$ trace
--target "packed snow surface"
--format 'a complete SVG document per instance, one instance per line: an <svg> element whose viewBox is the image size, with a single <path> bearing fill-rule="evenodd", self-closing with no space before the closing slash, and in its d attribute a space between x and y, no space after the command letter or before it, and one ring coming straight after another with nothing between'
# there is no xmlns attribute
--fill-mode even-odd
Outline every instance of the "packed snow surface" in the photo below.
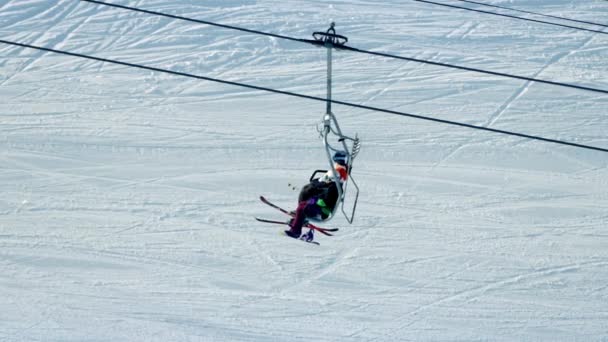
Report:
<svg viewBox="0 0 608 342"><path fill-rule="evenodd" d="M320 247L280 236L281 226L258 223L253 217L287 218L258 200L259 194L284 207L294 209L298 191L315 169L328 167L316 128L325 111L325 103L19 47L0 43L0 341L608 341L608 154L338 105L332 107L345 134L358 134L363 143L352 174L362 190L352 226L340 215L324 225L341 229L333 238L317 234ZM608 35L460 10L417 1L107 0L112 3L305 39L335 22L337 32L348 37L350 47L608 90ZM326 50L311 45L74 0L4 0L0 2L0 39L315 96L325 97ZM333 97L338 100L608 149L608 95L604 94L345 51L333 51ZM607 24L608 2L600 0L489 0L485 3ZM436 0L443 3L498 12L507 11L453 0ZM608 32L608 28L550 19L554 22ZM541 21L548 18L507 12Z"/></svg>

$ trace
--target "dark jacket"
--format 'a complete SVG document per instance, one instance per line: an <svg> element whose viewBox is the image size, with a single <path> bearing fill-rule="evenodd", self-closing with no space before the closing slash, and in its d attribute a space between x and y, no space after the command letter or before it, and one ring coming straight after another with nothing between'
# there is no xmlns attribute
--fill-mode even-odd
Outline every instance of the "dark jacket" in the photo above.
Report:
<svg viewBox="0 0 608 342"><path fill-rule="evenodd" d="M339 196L339 193L335 182L325 182L315 179L303 187L299 195L298 202L308 201L312 198L322 199L330 210L333 211Z"/></svg>

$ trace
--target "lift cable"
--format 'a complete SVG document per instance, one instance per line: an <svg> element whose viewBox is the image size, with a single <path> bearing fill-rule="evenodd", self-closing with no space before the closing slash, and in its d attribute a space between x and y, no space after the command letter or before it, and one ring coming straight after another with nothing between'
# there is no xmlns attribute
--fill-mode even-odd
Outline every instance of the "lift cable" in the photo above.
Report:
<svg viewBox="0 0 608 342"><path fill-rule="evenodd" d="M504 17L520 20L533 22L562 27L567 28L584 31L602 34L608 34L608 32L598 30L583 28L575 26L568 25L533 19L529 18L525 18L512 15L504 14L488 11L459 6L442 3L426 0L411 0L413 1L430 4L447 7L449 8L458 9L499 16Z"/></svg>
<svg viewBox="0 0 608 342"><path fill-rule="evenodd" d="M422 63L432 65L443 67L486 74L510 78L545 84L576 89L608 94L608 90L560 82L546 80L530 77L504 73L463 66L460 66L446 63L423 60L415 58L399 56L380 52L368 51L346 46L339 48L342 49L367 54L391 58Z"/></svg>
<svg viewBox="0 0 608 342"><path fill-rule="evenodd" d="M257 90L324 102L330 101L335 104L362 109L408 117L445 124L490 132L546 142L608 153L608 148L604 148L581 144L560 140L552 139L526 134L480 126L425 116L386 109L336 100L329 100L325 98L253 85L186 73L121 61L98 57L77 53L43 47L0 39L0 43L59 54L113 64L152 71L214 82Z"/></svg>
<svg viewBox="0 0 608 342"><path fill-rule="evenodd" d="M335 47L339 49L347 50L359 53L415 62L420 63L461 70L486 74L503 77L541 83L545 84L601 93L608 94L608 90L561 82L545 80L531 77L522 76L500 72L491 71L487 70L432 61L396 55L387 53L370 51L343 45ZM87 2L133 11L159 16L214 26L277 38L320 46L324 46L323 42L317 40L303 39L238 27L230 25L220 24L208 21L200 20L143 9L121 5L108 3L96 0L79 0ZM417 2L423 0L413 0Z"/></svg>
<svg viewBox="0 0 608 342"><path fill-rule="evenodd" d="M513 8L496 5L488 4L476 1L468 0L452 0L457 1L479 5L489 7L512 11L517 12L539 16L547 17L561 20L579 23L593 25L603 27L608 27L608 25L589 21L573 19L564 17L546 14Z"/></svg>
<svg viewBox="0 0 608 342"><path fill-rule="evenodd" d="M255 30L229 25L221 24L204 20L190 18L182 16L169 14L165 13L128 6L104 2L105 1L91 0L79 0L82 1L97 4L105 6L118 8L157 16L161 16L169 18L213 26L255 34L299 42L306 42L302 39L282 35Z"/></svg>

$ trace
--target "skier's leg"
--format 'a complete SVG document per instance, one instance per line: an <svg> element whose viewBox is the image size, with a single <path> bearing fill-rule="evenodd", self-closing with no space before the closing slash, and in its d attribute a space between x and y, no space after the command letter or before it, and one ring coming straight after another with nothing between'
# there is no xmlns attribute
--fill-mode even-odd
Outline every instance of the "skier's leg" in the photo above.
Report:
<svg viewBox="0 0 608 342"><path fill-rule="evenodd" d="M318 199L314 198L310 199L306 201L300 201L296 210L294 218L291 220L290 225L291 229L285 232L290 236L295 238L299 238L301 234L302 227L305 223L307 218L317 216L320 212L319 208L316 203Z"/></svg>
<svg viewBox="0 0 608 342"><path fill-rule="evenodd" d="M304 223L306 217L305 213L307 204L308 206L308 201L303 201L298 203L298 205L296 209L294 218L291 220L290 225L291 229L285 231L286 234L294 238L299 238L301 234L302 227Z"/></svg>

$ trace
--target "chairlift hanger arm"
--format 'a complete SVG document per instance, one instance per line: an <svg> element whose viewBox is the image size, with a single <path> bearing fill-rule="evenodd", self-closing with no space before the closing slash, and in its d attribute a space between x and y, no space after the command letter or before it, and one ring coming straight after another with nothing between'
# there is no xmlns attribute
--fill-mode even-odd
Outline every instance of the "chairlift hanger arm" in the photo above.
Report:
<svg viewBox="0 0 608 342"><path fill-rule="evenodd" d="M314 39L302 39L302 41L312 44L318 47L336 48L337 49L343 48L348 41L347 37L342 35L336 34L335 28L335 24L336 23L332 22L329 29L325 32L318 31L313 33L312 35Z"/></svg>
<svg viewBox="0 0 608 342"><path fill-rule="evenodd" d="M359 192L359 188L353 178L351 173L353 160L358 154L360 147L360 142L358 137L352 138L343 134L336 117L332 112L331 108L332 100L332 50L335 48L344 48L348 39L344 36L336 34L335 27L335 23L331 23L330 28L325 32L314 32L313 35L314 40L306 40L316 46L327 48L327 104L326 111L321 122L322 126L317 126L317 129L322 139L328 161L329 168L327 172L331 171L332 180L336 185L338 193L338 198L331 214L326 220L330 220L335 214L339 206L343 214L347 221L352 224L354 218ZM343 182L337 171L333 161L332 153L343 151L348 155L348 174L347 179ZM351 181L356 191L352 208L347 214L344 204L347 188ZM336 148L330 144L329 139L330 133L336 137L340 147ZM320 170L316 170L311 177L312 180ZM353 144L347 143L349 140Z"/></svg>

